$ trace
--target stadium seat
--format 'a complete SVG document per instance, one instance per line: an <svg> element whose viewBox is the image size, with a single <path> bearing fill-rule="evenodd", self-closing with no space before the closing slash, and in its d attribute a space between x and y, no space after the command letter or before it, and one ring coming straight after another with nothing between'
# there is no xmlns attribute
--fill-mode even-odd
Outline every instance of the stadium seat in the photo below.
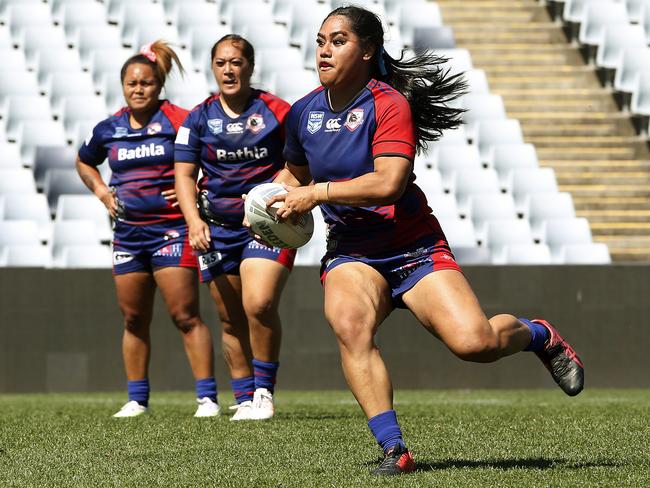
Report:
<svg viewBox="0 0 650 488"><path fill-rule="evenodd" d="M468 265L488 265L492 263L490 250L485 247L452 247L452 252L456 260L461 266Z"/></svg>
<svg viewBox="0 0 650 488"><path fill-rule="evenodd" d="M2 220L4 219L5 207L5 201L6 195L0 195L0 220ZM0 171L2 171L1 168Z"/></svg>
<svg viewBox="0 0 650 488"><path fill-rule="evenodd" d="M534 243L532 234L528 220L516 219L503 219L501 220L493 220L488 222L486 234L487 244L491 251L493 263L505 263L505 247L509 245L530 244Z"/></svg>
<svg viewBox="0 0 650 488"><path fill-rule="evenodd" d="M68 42L66 38L64 30L59 26L49 25L51 26L36 26L26 27L23 31L21 44L23 47L30 67L35 67L35 62L41 58L46 57L44 53L49 53L50 50L63 50L68 48ZM39 57L38 53L43 53L43 55Z"/></svg>
<svg viewBox="0 0 650 488"><path fill-rule="evenodd" d="M427 201L432 210L432 211L436 218L445 220L452 219L458 219L460 216L455 196L451 194L438 193L436 194L427 195Z"/></svg>
<svg viewBox="0 0 650 488"><path fill-rule="evenodd" d="M416 154L413 165L413 170L416 175L421 175L425 176L428 171L432 169L437 169L437 148L439 147L436 143L431 144L429 149L420 154Z"/></svg>
<svg viewBox="0 0 650 488"><path fill-rule="evenodd" d="M19 71L28 71L28 66L27 61L23 50L18 50L11 47L5 48L0 48L0 59L2 59L3 67L4 70Z"/></svg>
<svg viewBox="0 0 650 488"><path fill-rule="evenodd" d="M650 8L650 0L625 0L625 3L630 21L636 24L641 22L644 8Z"/></svg>
<svg viewBox="0 0 650 488"><path fill-rule="evenodd" d="M61 195L58 200L56 211L56 220L92 220L95 224L96 232L101 241L110 241L112 238L112 231L108 212L104 206L96 196L91 194L84 195Z"/></svg>
<svg viewBox="0 0 650 488"><path fill-rule="evenodd" d="M49 268L52 264L51 252L49 246L38 244L18 244L6 246L7 253L5 266L10 267L40 267Z"/></svg>
<svg viewBox="0 0 650 488"><path fill-rule="evenodd" d="M38 64L39 79L42 83L46 83L54 74L63 73L67 73L76 76L82 73L83 69L78 50L63 48L65 49L49 49L40 56Z"/></svg>
<svg viewBox="0 0 650 488"><path fill-rule="evenodd" d="M63 247L60 259L60 266L64 268L74 268L78 269L82 268L103 269L107 269L112 267L112 255L111 250L108 246L102 245L68 245Z"/></svg>
<svg viewBox="0 0 650 488"><path fill-rule="evenodd" d="M122 42L119 27L107 24L88 27L81 27L78 31L78 38L76 42L78 47L83 67L91 67L92 54L95 50L102 49L119 48L122 46Z"/></svg>
<svg viewBox="0 0 650 488"><path fill-rule="evenodd" d="M50 6L41 2L36 2L31 1L22 3L12 2L8 7L6 13L6 22L10 27L13 36L19 38L22 34L23 29L27 27L37 27L41 26L46 27L53 25L53 21L51 15Z"/></svg>
<svg viewBox="0 0 650 488"><path fill-rule="evenodd" d="M487 236L487 227L489 222L497 220L516 220L518 217L513 198L508 194L484 194L470 196L469 199L467 218L471 218L475 228L476 234L479 240L485 243Z"/></svg>
<svg viewBox="0 0 650 488"><path fill-rule="evenodd" d="M56 267L62 265L62 256L64 247L71 245L101 245L100 240L96 233L94 221L90 220L66 220L64 221L55 221L53 228L53 239L52 241L53 263Z"/></svg>
<svg viewBox="0 0 650 488"><path fill-rule="evenodd" d="M22 130L17 138L21 146L21 152L24 163L28 166L32 166L34 159L36 146L54 146L59 145L61 146L66 144L66 138L63 126L60 122L50 121L35 121L29 120L22 123Z"/></svg>
<svg viewBox="0 0 650 488"><path fill-rule="evenodd" d="M646 37L646 44L650 46L650 5L644 4L642 7L642 11L640 21L640 25L642 25L645 31Z"/></svg>
<svg viewBox="0 0 650 488"><path fill-rule="evenodd" d="M308 2L301 2L292 4L290 18L287 25L289 29L291 42L294 45L299 45L305 49L305 43L315 44L316 36L323 21L330 12L330 6L323 4L315 4Z"/></svg>
<svg viewBox="0 0 650 488"><path fill-rule="evenodd" d="M513 170L509 179L515 202L519 208L524 207L526 197L533 194L544 193L556 193L558 190L557 182L553 168L533 168L529 169L523 169Z"/></svg>
<svg viewBox="0 0 650 488"><path fill-rule="evenodd" d="M36 75L34 72L30 72L23 70L12 70L2 69L0 72L0 108L5 105L9 96L18 96L22 95L31 96L36 96L41 94Z"/></svg>
<svg viewBox="0 0 650 488"><path fill-rule="evenodd" d="M454 49L439 49L435 51L435 54L448 60L443 66L445 69L449 69L451 75L467 72L468 71L474 69L470 54L467 49L458 48Z"/></svg>
<svg viewBox="0 0 650 488"><path fill-rule="evenodd" d="M94 84L90 73L82 72L77 73L71 72L59 72L53 74L47 86L47 90L50 96L53 111L55 115L61 115L63 101L66 97L85 96L93 96L98 94Z"/></svg>
<svg viewBox="0 0 650 488"><path fill-rule="evenodd" d="M55 22L61 23L63 16L63 12L66 4L91 3L97 2L97 0L50 0L49 2L52 6L51 8L52 12L52 16Z"/></svg>
<svg viewBox="0 0 650 488"><path fill-rule="evenodd" d="M159 39L166 41L174 46L177 54L183 53L184 49L178 49L178 47L184 48L186 43L180 40L179 33L175 26L167 25L152 25L144 24L137 27L134 31L130 39L124 39L125 45L130 46L135 50L139 50L144 45ZM186 68L191 69L191 64Z"/></svg>
<svg viewBox="0 0 650 488"><path fill-rule="evenodd" d="M607 245L603 243L593 243L589 244L574 244L561 246L559 256L559 260L566 264L582 265L583 264L599 264L606 265L611 264L611 257Z"/></svg>
<svg viewBox="0 0 650 488"><path fill-rule="evenodd" d="M462 99L462 107L467 111L463 113L463 118L466 134L469 140L475 140L479 121L506 120L506 114L505 107L502 96L493 94L467 94Z"/></svg>
<svg viewBox="0 0 650 488"><path fill-rule="evenodd" d="M414 47L414 30L417 28L427 28L441 26L443 25L440 9L436 3L432 2L427 2L415 8L408 4L401 5L397 13L398 20L396 23L399 27L401 37L407 47Z"/></svg>
<svg viewBox="0 0 650 488"><path fill-rule="evenodd" d="M278 96L290 103L293 103L317 88L320 84L317 75L312 71L300 69L302 70L281 71L275 73L269 78L271 82L270 90Z"/></svg>
<svg viewBox="0 0 650 488"><path fill-rule="evenodd" d="M268 15L270 4L264 0L221 0L220 4L220 15L222 23L231 27L236 18L249 13L260 9L264 9ZM272 11L268 18L270 23L273 20Z"/></svg>
<svg viewBox="0 0 650 488"><path fill-rule="evenodd" d="M442 132L442 135L438 141L435 143L440 146L450 144L454 145L461 144L467 144L468 142L467 136L464 126L462 125L457 128L452 130L453 129L446 130Z"/></svg>
<svg viewBox="0 0 650 488"><path fill-rule="evenodd" d="M432 196L444 193L444 189L440 173L436 168L424 173L419 174L416 183L428 198L429 200Z"/></svg>
<svg viewBox="0 0 650 488"><path fill-rule="evenodd" d="M76 125L83 121L88 121L96 123L104 119L109 115L109 111L103 97L99 96L74 96L64 98L62 104L61 116L69 139L72 139L76 133Z"/></svg>
<svg viewBox="0 0 650 488"><path fill-rule="evenodd" d="M391 23L398 19L400 7L407 6L412 9L417 9L421 7L428 0L384 0L384 4Z"/></svg>
<svg viewBox="0 0 650 488"><path fill-rule="evenodd" d="M548 246L544 244L513 244L504 246L504 260L502 263L493 261L494 264L523 265L549 265L553 263L550 250Z"/></svg>
<svg viewBox="0 0 650 488"><path fill-rule="evenodd" d="M50 241L52 234L52 221L46 197L42 194L18 193L5 195L5 201L4 220L31 220L37 223L39 236L40 240L46 242Z"/></svg>
<svg viewBox="0 0 650 488"><path fill-rule="evenodd" d="M449 26L439 25L441 26L423 27L415 27L412 34L413 49L415 52L428 51L438 49L455 49L456 45L453 28Z"/></svg>
<svg viewBox="0 0 650 488"><path fill-rule="evenodd" d="M644 116L650 116L650 67L638 75L636 87L632 95L630 107L632 113Z"/></svg>
<svg viewBox="0 0 650 488"><path fill-rule="evenodd" d="M9 28L5 25L0 25L0 49L5 49L12 48L15 44L10 32Z"/></svg>
<svg viewBox="0 0 650 488"><path fill-rule="evenodd" d="M21 168L19 169L0 169L0 195L25 193L36 194L36 188L32 171L28 169Z"/></svg>
<svg viewBox="0 0 650 488"><path fill-rule="evenodd" d="M459 248L473 248L478 246L478 242L472 221L468 219L452 218L444 219L439 219L443 231L451 248L455 251Z"/></svg>
<svg viewBox="0 0 650 488"><path fill-rule="evenodd" d="M608 3L614 0L565 0L563 11L563 20L577 24L581 24L585 20L586 10L586 4L599 2Z"/></svg>
<svg viewBox="0 0 650 488"><path fill-rule="evenodd" d="M521 169L535 169L539 167L538 159L534 145L530 144L497 144L492 146L488 153L486 161L487 166L496 169L503 185L507 186L508 179L511 175L511 171Z"/></svg>
<svg viewBox="0 0 650 488"><path fill-rule="evenodd" d="M199 103L209 96L210 90L203 73L187 72L182 79L178 73L173 73L167 80L164 91L165 97L170 99L173 102L182 96L186 100L193 100L193 106Z"/></svg>
<svg viewBox="0 0 650 488"><path fill-rule="evenodd" d="M13 96L8 100L6 129L8 141L15 141L22 129L22 122L29 120L36 121L41 120L46 121L50 121L54 120L48 97L38 96L26 96Z"/></svg>
<svg viewBox="0 0 650 488"><path fill-rule="evenodd" d="M301 53L297 48L262 48L257 50L256 55L256 68L251 81L267 86L271 84L275 73L291 70L298 70L302 69L303 61Z"/></svg>
<svg viewBox="0 0 650 488"><path fill-rule="evenodd" d="M327 246L327 230L326 225L323 219L322 213L318 208L311 211L314 218L314 232L309 242L298 250L295 263L298 266L311 266L320 264L321 257L325 254Z"/></svg>
<svg viewBox="0 0 650 488"><path fill-rule="evenodd" d="M437 147L435 151L435 157L436 165L442 175L445 187L450 188L453 184L451 180L455 171L462 170L481 170L482 166L477 146L464 144L462 145L445 145Z"/></svg>
<svg viewBox="0 0 650 488"><path fill-rule="evenodd" d="M131 4L144 4L145 6L156 2L159 0L107 0L103 2L107 4L107 21L113 24L118 24L122 21L125 14L125 6L130 3Z"/></svg>
<svg viewBox="0 0 650 488"><path fill-rule="evenodd" d="M468 70L464 73L464 77L469 89L469 94L489 94L489 87L485 71L481 69L475 69L477 68Z"/></svg>
<svg viewBox="0 0 650 488"><path fill-rule="evenodd" d="M603 68L615 69L621 64L622 60L623 50L627 48L642 48L646 46L645 34L643 28L638 25L627 25L606 25L604 28L603 40L597 52L596 59L596 65Z"/></svg>
<svg viewBox="0 0 650 488"><path fill-rule="evenodd" d="M104 98L107 108L112 115L122 107L126 105L120 73L119 71L113 71L111 72L106 72L101 78L101 92ZM95 123L99 122L98 119Z"/></svg>
<svg viewBox="0 0 650 488"><path fill-rule="evenodd" d="M187 43L194 37L193 30L199 28L211 28L213 32L217 29L220 24L219 5L215 3L199 3L197 2L192 4L191 8L183 8L179 9L177 17L177 24L180 37L182 41ZM216 42L221 36L218 36L214 33L212 43Z"/></svg>
<svg viewBox="0 0 650 488"><path fill-rule="evenodd" d="M46 173L50 169L66 169L70 170L75 168L75 164L77 153L77 148L69 146L38 146L36 150L34 158L33 171L35 181L38 188L43 188Z"/></svg>
<svg viewBox="0 0 650 488"><path fill-rule="evenodd" d="M13 144L2 141L0 141L0 171L7 169L22 169L22 161L20 153L20 148L17 144Z"/></svg>
<svg viewBox="0 0 650 488"><path fill-rule="evenodd" d="M0 222L0 246L9 246L14 245L18 246L41 245L37 223L31 220L18 220L8 221L4 220Z"/></svg>
<svg viewBox="0 0 650 488"><path fill-rule="evenodd" d="M230 23L233 32L240 32L245 34L252 30L264 30L269 26L273 25L273 21L272 6L268 3L264 3L256 4L254 8L244 3L234 3L231 13Z"/></svg>
<svg viewBox="0 0 650 488"><path fill-rule="evenodd" d="M167 21L164 10L161 4L157 3L139 2L125 2L121 16L118 22L122 29L122 36L123 42L128 45L134 45L138 28L146 26L167 26ZM134 46L138 48L141 46Z"/></svg>
<svg viewBox="0 0 650 488"><path fill-rule="evenodd" d="M74 169L49 169L46 173L44 181L44 192L47 196L51 213L55 213L59 196L66 194L77 194L86 195L90 192L85 186Z"/></svg>
<svg viewBox="0 0 650 488"><path fill-rule="evenodd" d="M544 221L543 228L544 242L550 247L554 259L559 261L562 257L561 252L561 247L566 245L581 244L592 244L592 235L587 218L558 219L548 219Z"/></svg>
<svg viewBox="0 0 650 488"><path fill-rule="evenodd" d="M593 46L600 46L603 39L605 26L625 25L629 24L626 7L623 3L609 2L590 2L585 7L584 19L580 25L578 39L580 43Z"/></svg>
<svg viewBox="0 0 650 488"><path fill-rule="evenodd" d="M467 169L456 171L452 177L453 185L453 191L456 195L461 214L466 214L469 210L469 200L471 196L486 194L501 194L502 191L496 171L492 169Z"/></svg>
<svg viewBox="0 0 650 488"><path fill-rule="evenodd" d="M61 21L64 26L68 38L73 40L78 37L80 28L84 27L103 26L107 24L107 16L105 4L96 2L82 2L78 3L66 3L63 7L61 15Z"/></svg>
<svg viewBox="0 0 650 488"><path fill-rule="evenodd" d="M646 47L639 47L635 48L624 48L622 54L620 63L616 68L614 79L614 87L617 91L630 94L635 90L637 81L638 74L642 71L648 68L648 59L650 59L650 48Z"/></svg>
<svg viewBox="0 0 650 488"><path fill-rule="evenodd" d="M286 26L275 24L270 24L261 29L253 27L253 28L248 27L242 30L243 35L254 47L275 48L289 48L289 33Z"/></svg>
<svg viewBox="0 0 650 488"><path fill-rule="evenodd" d="M500 144L520 144L524 142L523 135L519 121L515 119L507 119L503 120L494 120L482 122L477 122L478 126L477 133L477 140L473 142L478 145L482 160L487 162L490 149L493 145Z"/></svg>
<svg viewBox="0 0 650 488"><path fill-rule="evenodd" d="M548 219L560 219L573 218L576 216L572 197L570 193L561 192L563 193L546 193L532 194L525 198L525 212L530 222L534 236L539 237L543 237L543 222Z"/></svg>
<svg viewBox="0 0 650 488"><path fill-rule="evenodd" d="M193 60L193 65L197 67L202 67L207 73L211 71L211 59L210 55L213 45L222 37L230 33L230 29L225 26L216 25L214 26L201 26L193 27L190 32L190 40L191 52Z"/></svg>
<svg viewBox="0 0 650 488"><path fill-rule="evenodd" d="M0 246L0 267L6 267L7 265L8 246Z"/></svg>

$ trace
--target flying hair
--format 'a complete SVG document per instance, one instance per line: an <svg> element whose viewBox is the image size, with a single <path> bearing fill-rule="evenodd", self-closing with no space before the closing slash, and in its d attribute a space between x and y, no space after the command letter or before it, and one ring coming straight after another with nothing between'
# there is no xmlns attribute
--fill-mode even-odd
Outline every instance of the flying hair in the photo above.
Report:
<svg viewBox="0 0 650 488"><path fill-rule="evenodd" d="M152 67L156 78L160 85L164 86L167 76L171 72L174 62L182 76L185 72L181 62L174 50L163 40L159 39L143 46L138 53L128 58L122 67L120 75L123 83L128 66L135 64L147 64Z"/></svg>
<svg viewBox="0 0 650 488"><path fill-rule="evenodd" d="M340 16L347 18L351 29L359 38L361 43L374 49L370 73L371 77L389 84L406 98L410 106L415 128L417 151L425 150L430 142L438 140L444 130L453 129L461 125L464 110L451 106L452 102L466 93L468 87L461 73L451 75L449 68L443 67L448 58L441 57L430 51L417 52L413 58L405 59L403 50L399 59L392 58L384 49L384 31L380 18L374 13L358 6L347 6L334 9L327 17Z"/></svg>

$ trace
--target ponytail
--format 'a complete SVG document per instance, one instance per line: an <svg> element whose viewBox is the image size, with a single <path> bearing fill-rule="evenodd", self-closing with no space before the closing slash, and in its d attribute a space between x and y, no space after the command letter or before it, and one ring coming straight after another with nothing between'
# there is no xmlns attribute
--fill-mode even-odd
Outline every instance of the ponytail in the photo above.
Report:
<svg viewBox="0 0 650 488"><path fill-rule="evenodd" d="M121 68L121 80L123 83L128 66L132 64L147 64L151 66L154 72L155 76L161 87L164 86L167 76L171 72L174 62L182 76L184 73L184 69L180 60L174 50L165 42L161 40L157 40L153 42L142 46L139 52L128 59Z"/></svg>
<svg viewBox="0 0 650 488"><path fill-rule="evenodd" d="M374 47L375 53L371 61L370 77L388 83L405 97L411 109L416 135L416 146L418 150L426 149L429 143L441 138L442 131L455 128L462 124L462 115L465 110L449 106L452 102L466 93L467 86L461 74L450 75L449 70L442 67L448 59L437 56L430 52L419 53L406 60L403 52L398 60L393 58L384 50L384 30L380 19L375 13L360 7L348 6L334 9L327 17L342 16L347 18L353 31L364 45Z"/></svg>

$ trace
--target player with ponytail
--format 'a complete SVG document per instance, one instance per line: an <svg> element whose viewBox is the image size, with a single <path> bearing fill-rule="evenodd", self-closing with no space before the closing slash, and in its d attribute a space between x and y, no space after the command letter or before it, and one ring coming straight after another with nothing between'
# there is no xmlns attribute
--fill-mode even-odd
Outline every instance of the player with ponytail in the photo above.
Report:
<svg viewBox="0 0 650 488"><path fill-rule="evenodd" d="M535 352L567 395L576 395L583 389L583 366L576 353L547 321L503 314L487 319L454 257L444 234L413 174L413 161L416 150L437 139L442 131L460 125L462 111L448 105L465 90L461 76L451 76L441 67L444 60L426 53L409 60L391 58L383 48L383 27L377 15L360 7L342 7L331 12L323 23L317 37L317 68L322 86L294 104L286 120L285 169L275 180L290 186L288 194L274 197L267 203L285 202L276 214L281 218L292 218L319 205L329 226L327 249L320 272L325 294L325 313L339 344L343 369L347 382L368 419L368 425L385 455L373 475L393 475L415 471L414 459L405 444L393 405L393 392L389 374L373 338L385 317L396 307L409 309L426 330L443 342L456 356L466 361L491 362L523 350Z"/></svg>
<svg viewBox="0 0 650 488"><path fill-rule="evenodd" d="M76 164L79 175L86 185L103 203L114 222L113 257L113 271L119 305L124 318L122 346L129 400L114 417L133 417L147 412L149 397L148 369L151 345L149 333L155 290L159 286L171 318L181 334L195 379L198 405L195 417L210 417L220 414L213 370L213 350L211 333L199 316L197 261L189 244L187 227L177 203L174 187L174 139L188 111L158 98L174 63L182 74L183 68L175 52L165 43L159 40L141 47L140 52L130 57L121 68L121 80L127 106L98 124L80 149ZM112 173L110 187L104 183L97 168L107 157Z"/></svg>

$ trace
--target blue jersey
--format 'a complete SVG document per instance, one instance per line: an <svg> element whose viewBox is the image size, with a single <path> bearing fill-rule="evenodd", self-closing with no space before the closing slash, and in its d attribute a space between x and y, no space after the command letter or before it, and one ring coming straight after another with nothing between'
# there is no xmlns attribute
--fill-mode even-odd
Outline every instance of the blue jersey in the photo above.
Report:
<svg viewBox="0 0 650 488"><path fill-rule="evenodd" d="M127 223L139 225L153 224L183 218L179 207L174 207L161 195L162 191L174 188L174 142L178 128L187 114L186 110L164 101L145 127L138 129L132 129L129 121L130 109L124 108L112 116L99 123L79 150L79 159L86 164L97 166L103 162L107 156L112 173L110 184L115 189L117 198L124 210L122 220Z"/></svg>
<svg viewBox="0 0 650 488"><path fill-rule="evenodd" d="M371 80L360 94L343 110L336 112L330 108L326 89L319 88L294 104L287 118L284 157L293 165L307 165L315 182L346 181L374 171L374 158L386 156L400 156L413 161L415 154L415 133L409 104L401 94L385 83ZM428 235L436 234L444 238L437 219L433 216L422 191L414 182L416 176L411 172L406 189L398 201L390 205L363 207L324 204L320 206L329 229L328 250L349 255L372 255L402 248Z"/></svg>
<svg viewBox="0 0 650 488"><path fill-rule="evenodd" d="M176 161L199 164L204 176L199 183L199 189L207 191L210 210L224 222L240 226L244 216L242 195L257 185L272 181L285 164L282 155L284 140L284 122L290 107L286 102L264 91L253 90L253 94L241 116L230 118L224 111L218 95L212 96L192 110L180 128L176 139L175 154Z"/></svg>

